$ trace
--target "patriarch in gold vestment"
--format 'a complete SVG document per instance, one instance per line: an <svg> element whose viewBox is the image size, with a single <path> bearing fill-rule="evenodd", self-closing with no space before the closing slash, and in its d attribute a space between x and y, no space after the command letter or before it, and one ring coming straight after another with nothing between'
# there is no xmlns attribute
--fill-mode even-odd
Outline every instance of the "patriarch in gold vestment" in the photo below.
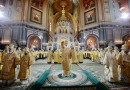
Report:
<svg viewBox="0 0 130 90"><path fill-rule="evenodd" d="M71 71L70 73L71 67L71 62L72 64L71 57L72 55L70 51L70 48L67 47L68 42L67 41L63 41L65 42L62 42L62 47L61 45L62 49L61 47L62 57L62 63L63 75L61 76L66 77L67 77L71 75Z"/></svg>

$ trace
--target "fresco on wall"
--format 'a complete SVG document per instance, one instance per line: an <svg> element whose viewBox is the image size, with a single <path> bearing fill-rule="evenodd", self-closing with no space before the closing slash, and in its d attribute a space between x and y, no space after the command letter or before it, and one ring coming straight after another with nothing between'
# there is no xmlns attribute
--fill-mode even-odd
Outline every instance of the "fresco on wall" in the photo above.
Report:
<svg viewBox="0 0 130 90"><path fill-rule="evenodd" d="M11 5L12 7L13 3L14 0L0 0L0 5L1 3L4 7L7 2L8 2L10 6Z"/></svg>
<svg viewBox="0 0 130 90"><path fill-rule="evenodd" d="M96 22L96 13L95 0L83 0L84 7L85 9L84 18L85 22L84 20L85 25Z"/></svg>
<svg viewBox="0 0 130 90"><path fill-rule="evenodd" d="M0 0L0 4L4 6L5 6L6 2L6 0Z"/></svg>
<svg viewBox="0 0 130 90"><path fill-rule="evenodd" d="M43 6L43 1L45 0L31 0L31 5L36 8L42 10Z"/></svg>
<svg viewBox="0 0 130 90"><path fill-rule="evenodd" d="M118 1L119 7L121 12L128 12L129 10L128 4L128 0L120 0Z"/></svg>
<svg viewBox="0 0 130 90"><path fill-rule="evenodd" d="M97 44L98 41L96 37L94 36L89 36L87 40L86 41L86 45L89 50L90 48L90 50L98 47L98 42Z"/></svg>
<svg viewBox="0 0 130 90"><path fill-rule="evenodd" d="M28 46L29 48L33 48L35 50L39 50L41 47L41 41L39 37L34 35L35 36L31 36L28 41Z"/></svg>
<svg viewBox="0 0 130 90"><path fill-rule="evenodd" d="M21 0L17 0L15 4L15 20L21 20L22 8L22 4Z"/></svg>
<svg viewBox="0 0 130 90"><path fill-rule="evenodd" d="M95 7L95 0L83 0L83 2L85 10L87 10Z"/></svg>
<svg viewBox="0 0 130 90"><path fill-rule="evenodd" d="M13 6L11 5L13 5L13 1L15 0L9 0L9 5Z"/></svg>
<svg viewBox="0 0 130 90"><path fill-rule="evenodd" d="M22 7L22 3L21 0L17 0L15 6L16 11L19 11L19 7L20 9Z"/></svg>
<svg viewBox="0 0 130 90"><path fill-rule="evenodd" d="M31 13L30 20L33 22L40 24L42 24L42 12L36 9L32 8L31 9Z"/></svg>
<svg viewBox="0 0 130 90"><path fill-rule="evenodd" d="M92 10L85 12L84 16L85 20L84 18L85 22L85 25L92 23L94 23L96 20L95 13L95 9L92 9Z"/></svg>

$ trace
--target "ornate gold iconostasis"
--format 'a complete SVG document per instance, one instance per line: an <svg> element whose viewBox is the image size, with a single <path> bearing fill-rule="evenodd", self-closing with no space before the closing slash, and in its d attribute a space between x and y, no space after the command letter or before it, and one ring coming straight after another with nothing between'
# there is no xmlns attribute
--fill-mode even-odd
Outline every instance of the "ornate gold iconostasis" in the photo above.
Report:
<svg viewBox="0 0 130 90"><path fill-rule="evenodd" d="M39 37L37 36L31 36L28 41L28 46L29 48L33 48L33 49L37 50L41 48L41 41Z"/></svg>
<svg viewBox="0 0 130 90"><path fill-rule="evenodd" d="M97 48L98 46L98 41L96 37L94 36L89 36L86 41L86 47L89 49Z"/></svg>

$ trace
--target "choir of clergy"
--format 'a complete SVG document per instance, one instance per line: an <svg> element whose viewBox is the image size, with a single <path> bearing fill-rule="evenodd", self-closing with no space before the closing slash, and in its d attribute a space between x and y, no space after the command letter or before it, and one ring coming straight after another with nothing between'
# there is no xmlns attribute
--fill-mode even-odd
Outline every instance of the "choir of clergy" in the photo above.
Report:
<svg viewBox="0 0 130 90"><path fill-rule="evenodd" d="M16 70L14 70L18 67L20 67L18 78L19 79L22 81L24 81L28 79L31 73L31 65L34 64L36 58L35 57L34 53L32 54L33 53L29 53L32 51L28 49L30 48L27 48L23 49L23 51L20 50L20 48L16 51L15 47L13 46L15 45L10 44L12 45L6 46L6 47L4 51L0 53L2 54L0 58L1 59L0 62L0 78L2 81L3 86L9 85L14 83L12 82L15 82L16 76L17 78L16 74ZM24 83L25 84L28 82Z"/></svg>
<svg viewBox="0 0 130 90"><path fill-rule="evenodd" d="M10 84L14 82L16 77L22 81L23 82L27 80L30 77L31 73L31 65L35 63L35 59L36 60L40 58L44 58L43 59L47 57L47 63L51 64L52 63L56 64L54 63L62 64L63 73L63 77L66 76L70 76L71 68L71 64L84 63L84 60L87 58L93 61L94 62L99 63L104 65L104 78L110 82L118 82L123 81L121 82L126 82L130 83L130 53L127 44L122 45L121 49L121 53L117 47L115 47L109 46L103 50L103 48L97 49L95 48L91 50L88 50L84 51L84 50L80 48L80 50L76 49L73 45L69 48L66 44L66 42L63 42L63 44L60 50L55 50L53 53L50 47L48 51L48 52L43 50L37 51L33 50L35 49L30 49L26 47L23 50L20 48L19 47L17 51L13 45L6 46L4 51L0 51L0 78L3 82L3 86L4 85ZM15 74L15 68L18 68L16 67L20 67L18 78Z"/></svg>

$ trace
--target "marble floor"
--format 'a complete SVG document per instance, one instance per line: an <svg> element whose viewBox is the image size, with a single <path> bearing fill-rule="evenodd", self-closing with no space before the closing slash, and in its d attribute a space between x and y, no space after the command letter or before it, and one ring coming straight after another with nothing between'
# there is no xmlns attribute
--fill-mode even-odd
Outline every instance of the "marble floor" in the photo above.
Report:
<svg viewBox="0 0 130 90"><path fill-rule="evenodd" d="M104 78L104 66L100 64L90 61L92 60L86 59L85 58L84 63L78 64L83 70L86 70L94 76L101 82L105 84L107 86L113 90L130 90L130 85L127 84L127 85L120 83L111 83L107 82ZM22 85L19 80L16 80L14 84L10 86L8 86L2 87L2 83L1 83L2 81L0 80L0 90L24 90L26 89L32 84L40 77L43 72L44 74L44 71L49 69L53 64L47 64L47 59L40 59L36 61L34 65L32 65L32 72L31 76L28 81L29 83L25 85ZM18 74L19 68L17 68L16 71L17 73L15 74ZM125 88L123 89L118 89L119 87L121 88Z"/></svg>
<svg viewBox="0 0 130 90"><path fill-rule="evenodd" d="M42 60L44 59L40 59L36 61L34 65L33 64L31 68L32 68L31 76L28 80L28 84L22 85L19 80L16 80L14 84L10 86L8 86L2 87L2 82L0 79L0 90L25 90L26 89L32 84L40 77L42 73L45 73L43 72L51 67L51 64L47 64L47 60L46 59ZM16 75L16 77L19 71L19 68L17 68L16 71L17 72Z"/></svg>
<svg viewBox="0 0 130 90"><path fill-rule="evenodd" d="M130 84L123 83L119 82L121 83L109 83L109 82L105 80L104 73L104 65L99 64L99 63L94 62L90 61L92 60L86 59L85 58L84 63L80 64L78 64L83 70L87 70L89 73L95 77L97 78L95 79L97 79L112 90L130 90Z"/></svg>

